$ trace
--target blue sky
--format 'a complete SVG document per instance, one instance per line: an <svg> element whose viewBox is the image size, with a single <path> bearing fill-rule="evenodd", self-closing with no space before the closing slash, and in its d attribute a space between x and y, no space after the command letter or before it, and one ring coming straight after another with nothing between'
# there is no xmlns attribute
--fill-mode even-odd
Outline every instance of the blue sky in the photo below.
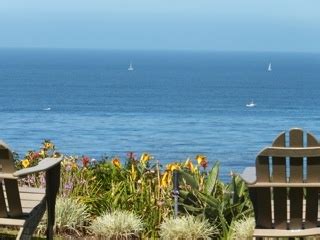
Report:
<svg viewBox="0 0 320 240"><path fill-rule="evenodd" d="M266 1L254 0L198 0L101 0L30 0L26 1L16 0L0 0L0 47L86 48L123 49L177 49L204 50L275 51L296 51L319 52L320 48L320 1L316 0L301 1L293 0L270 0Z"/></svg>

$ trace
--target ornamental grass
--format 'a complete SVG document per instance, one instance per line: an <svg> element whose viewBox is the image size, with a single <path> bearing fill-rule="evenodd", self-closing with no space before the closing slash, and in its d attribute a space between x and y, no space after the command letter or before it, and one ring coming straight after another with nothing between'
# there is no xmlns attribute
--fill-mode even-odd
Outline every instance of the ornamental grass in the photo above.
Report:
<svg viewBox="0 0 320 240"><path fill-rule="evenodd" d="M191 215L187 216L184 216L176 218L169 218L165 219L163 223L160 226L160 235L161 239L168 240L178 240L183 239L187 240L206 239L211 239L219 234L218 228L216 226L212 225L205 219L197 218Z"/></svg>
<svg viewBox="0 0 320 240"><path fill-rule="evenodd" d="M88 224L90 219L90 215L88 212L86 205L72 198L68 198L58 197L56 202L55 219L54 232L60 234L65 234L81 236L86 232L86 228ZM46 212L38 228L38 233L44 233L46 229L47 217Z"/></svg>
<svg viewBox="0 0 320 240"><path fill-rule="evenodd" d="M141 218L132 213L133 212L116 210L116 211L109 213L107 212L96 218L92 223L90 227L91 231L102 239L132 239L139 238L140 233L143 229L143 224Z"/></svg>

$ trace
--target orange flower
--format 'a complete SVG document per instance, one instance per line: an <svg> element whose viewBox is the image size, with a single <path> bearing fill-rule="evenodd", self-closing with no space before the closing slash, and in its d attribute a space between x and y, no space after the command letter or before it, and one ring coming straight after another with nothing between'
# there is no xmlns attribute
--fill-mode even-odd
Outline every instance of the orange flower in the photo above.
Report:
<svg viewBox="0 0 320 240"><path fill-rule="evenodd" d="M54 147L53 143L52 143L49 141L45 141L43 144L45 149L53 149Z"/></svg>
<svg viewBox="0 0 320 240"><path fill-rule="evenodd" d="M116 157L116 159L115 157L112 161L113 165L117 168L121 168L121 164L120 159Z"/></svg>

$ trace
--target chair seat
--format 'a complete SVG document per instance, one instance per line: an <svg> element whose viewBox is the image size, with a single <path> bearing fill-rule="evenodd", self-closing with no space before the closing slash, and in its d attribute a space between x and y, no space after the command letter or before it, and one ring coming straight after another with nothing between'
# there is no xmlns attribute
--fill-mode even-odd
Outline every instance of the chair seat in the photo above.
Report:
<svg viewBox="0 0 320 240"><path fill-rule="evenodd" d="M30 213L33 208L38 205L45 196L45 189L41 188L21 187L19 187L19 191L21 200L21 204L24 215Z"/></svg>
<svg viewBox="0 0 320 240"><path fill-rule="evenodd" d="M19 187L19 195L20 195L23 214L21 217L17 218L0 218L0 225L21 226L25 225L25 219L27 219L30 213L35 207L41 203L45 196L45 189L41 188L23 187ZM5 190L4 193L5 201L7 202L6 194Z"/></svg>

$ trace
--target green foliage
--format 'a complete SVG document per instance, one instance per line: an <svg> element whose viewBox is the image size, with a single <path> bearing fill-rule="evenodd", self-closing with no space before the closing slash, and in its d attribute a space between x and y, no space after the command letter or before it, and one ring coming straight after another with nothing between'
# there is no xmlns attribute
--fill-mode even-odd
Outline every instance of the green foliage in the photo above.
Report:
<svg viewBox="0 0 320 240"><path fill-rule="evenodd" d="M160 227L160 235L161 239L173 240L186 239L184 240L203 239L211 239L215 235L219 233L218 229L210 224L206 219L197 218L191 215L187 215L189 216L184 216L176 218L177 219L171 218L166 218L162 223Z"/></svg>
<svg viewBox="0 0 320 240"><path fill-rule="evenodd" d="M90 227L91 231L95 234L106 239L126 239L134 237L138 237L140 232L143 230L143 224L141 219L131 212L127 211L121 211L117 210L111 213L106 212L101 216L95 219Z"/></svg>
<svg viewBox="0 0 320 240"><path fill-rule="evenodd" d="M209 222L218 226L221 238L228 239L231 233L230 228L233 222L248 216L252 216L252 208L251 203L248 197L248 193L244 183L238 176L232 174L232 180L230 184L226 184L218 180L219 163L216 163L202 183L203 187L194 188L189 186L194 186L190 180L193 176L184 177L187 173L182 174L180 197L180 209L193 215L200 215L205 217Z"/></svg>
<svg viewBox="0 0 320 240"><path fill-rule="evenodd" d="M211 225L206 227L220 233L216 238L230 239L235 231L233 227L246 218L252 216L252 207L248 197L248 191L243 181L238 176L232 175L231 183L225 183L219 180L219 171L220 165L217 161L211 170L207 171L208 162L206 157L202 155L196 155L196 165L190 158L185 162L176 162L170 163L163 167L149 153L143 153L138 160L133 153L129 153L124 165L118 157L110 158L105 158L99 161L85 156L65 156L62 165L60 190L59 197L65 201L58 200L56 221L56 232L72 232L76 234L82 234L86 232L86 225L90 223L91 218L96 220L95 224L103 225L105 213L127 211L137 215L144 224L140 234L142 238L159 238L160 226L164 229L170 229L169 221L173 221L172 176L173 171L178 170L180 187L179 196L179 215L192 215ZM56 156L55 146L49 141L45 141L39 151L30 151L24 158L25 162L17 161L18 167L28 167L48 156ZM35 175L30 179L25 179L21 184L32 186L43 186L43 175ZM196 225L198 220L192 220L188 218L178 218L183 222L192 222ZM90 228L98 233L98 228ZM183 227L173 231L182 231Z"/></svg>
<svg viewBox="0 0 320 240"><path fill-rule="evenodd" d="M90 219L90 216L87 210L86 205L78 201L71 198L57 198L56 204L54 232L59 233L64 233L81 235L81 233L85 232L86 225L87 225ZM38 232L44 233L46 228L47 218L47 214L45 213L44 217L38 227Z"/></svg>
<svg viewBox="0 0 320 240"><path fill-rule="evenodd" d="M253 217L248 217L236 221L234 222L233 223L231 227L231 239L238 240L244 240L250 239L254 238L252 237L255 226L255 221Z"/></svg>

